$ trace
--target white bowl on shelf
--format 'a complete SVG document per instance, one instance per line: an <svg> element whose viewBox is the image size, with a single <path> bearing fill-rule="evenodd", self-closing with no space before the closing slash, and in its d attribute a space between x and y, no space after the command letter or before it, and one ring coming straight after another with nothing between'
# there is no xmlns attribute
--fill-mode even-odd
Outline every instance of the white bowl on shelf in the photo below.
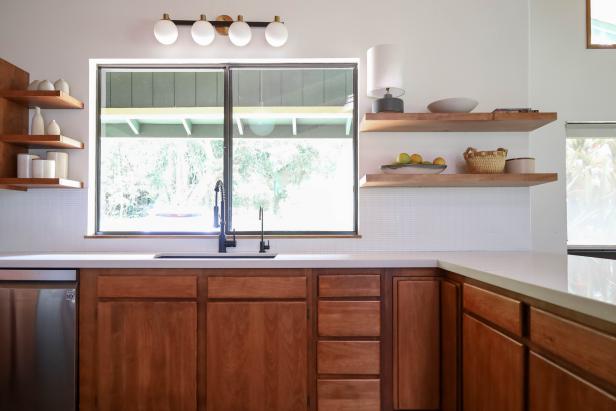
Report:
<svg viewBox="0 0 616 411"><path fill-rule="evenodd" d="M456 98L448 98L432 102L427 107L428 110L433 113L469 113L477 107L478 103L476 100L468 98L462 97Z"/></svg>
<svg viewBox="0 0 616 411"><path fill-rule="evenodd" d="M447 167L446 165L422 164L392 164L388 165L381 165L381 172L388 174L439 174L443 172Z"/></svg>

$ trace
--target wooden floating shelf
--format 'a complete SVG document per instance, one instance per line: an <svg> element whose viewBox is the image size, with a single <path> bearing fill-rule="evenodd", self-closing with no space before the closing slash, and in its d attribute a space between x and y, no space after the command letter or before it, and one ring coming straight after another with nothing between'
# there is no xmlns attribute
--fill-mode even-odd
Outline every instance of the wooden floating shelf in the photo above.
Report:
<svg viewBox="0 0 616 411"><path fill-rule="evenodd" d="M389 174L367 174L360 181L360 187L365 188L390 187L528 187L547 183L557 181L558 174L554 173L514 174L506 174L421 174L411 175Z"/></svg>
<svg viewBox="0 0 616 411"><path fill-rule="evenodd" d="M81 101L61 91L41 91L19 90L6 90L4 91L0 91L0 96L7 99L29 107L38 107L46 109L83 109L85 104Z"/></svg>
<svg viewBox="0 0 616 411"><path fill-rule="evenodd" d="M81 182L72 180L55 178L0 178L0 188L7 189L25 191L29 189L76 189L83 188L83 183Z"/></svg>
<svg viewBox="0 0 616 411"><path fill-rule="evenodd" d="M542 113L497 112L493 113L366 113L360 127L360 131L365 132L529 132L537 129L556 120L558 113Z"/></svg>
<svg viewBox="0 0 616 411"><path fill-rule="evenodd" d="M2 142L30 148L48 148L71 149L84 149L84 143L62 135L0 135L0 142Z"/></svg>

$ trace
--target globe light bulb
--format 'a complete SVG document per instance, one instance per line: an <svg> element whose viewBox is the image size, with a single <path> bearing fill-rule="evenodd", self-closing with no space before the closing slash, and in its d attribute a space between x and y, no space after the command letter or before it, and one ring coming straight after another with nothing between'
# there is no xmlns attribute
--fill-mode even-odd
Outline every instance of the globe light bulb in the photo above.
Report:
<svg viewBox="0 0 616 411"><path fill-rule="evenodd" d="M251 41L252 35L251 30L248 24L243 21L243 16L239 15L237 21L231 24L229 28L228 34L230 40L235 46L242 47L246 45Z"/></svg>
<svg viewBox="0 0 616 411"><path fill-rule="evenodd" d="M156 22L154 26L154 34L156 38L161 44L165 45L169 45L174 44L178 37L178 30L176 26L170 18L169 14L165 13L162 19Z"/></svg>
<svg viewBox="0 0 616 411"><path fill-rule="evenodd" d="M288 31L285 25L281 21L279 16L275 16L274 21L268 24L265 31L265 36L266 40L271 46L276 47L281 47L287 42L288 38Z"/></svg>
<svg viewBox="0 0 616 411"><path fill-rule="evenodd" d="M206 46L211 44L215 38L215 30L212 24L207 20L206 16L202 14L199 21L198 19L192 26L191 31L191 35L194 42L202 46Z"/></svg>

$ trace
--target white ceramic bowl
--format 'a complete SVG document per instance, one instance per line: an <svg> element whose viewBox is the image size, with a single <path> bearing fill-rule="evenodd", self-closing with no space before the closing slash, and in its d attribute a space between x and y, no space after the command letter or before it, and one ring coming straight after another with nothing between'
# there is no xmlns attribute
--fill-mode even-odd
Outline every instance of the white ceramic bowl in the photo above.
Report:
<svg viewBox="0 0 616 411"><path fill-rule="evenodd" d="M421 164L393 164L389 165L381 165L381 171L387 174L440 174L448 167L445 165Z"/></svg>
<svg viewBox="0 0 616 411"><path fill-rule="evenodd" d="M468 98L461 97L459 98L449 98L440 100L430 103L427 107L430 112L435 113L466 113L470 112L476 108L478 104L478 101Z"/></svg>

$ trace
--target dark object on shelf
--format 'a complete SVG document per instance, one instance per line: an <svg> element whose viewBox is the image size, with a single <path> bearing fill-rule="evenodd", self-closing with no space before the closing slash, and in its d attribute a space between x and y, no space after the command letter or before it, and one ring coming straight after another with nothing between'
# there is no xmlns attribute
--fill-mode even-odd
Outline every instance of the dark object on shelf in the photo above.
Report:
<svg viewBox="0 0 616 411"><path fill-rule="evenodd" d="M389 112L400 113L404 113L404 104L402 99L391 96L393 95L388 91L383 98L379 98L373 102L373 112L376 113Z"/></svg>
<svg viewBox="0 0 616 411"><path fill-rule="evenodd" d="M530 108L498 108L492 111L495 113L502 112L528 113L536 113L540 111Z"/></svg>

